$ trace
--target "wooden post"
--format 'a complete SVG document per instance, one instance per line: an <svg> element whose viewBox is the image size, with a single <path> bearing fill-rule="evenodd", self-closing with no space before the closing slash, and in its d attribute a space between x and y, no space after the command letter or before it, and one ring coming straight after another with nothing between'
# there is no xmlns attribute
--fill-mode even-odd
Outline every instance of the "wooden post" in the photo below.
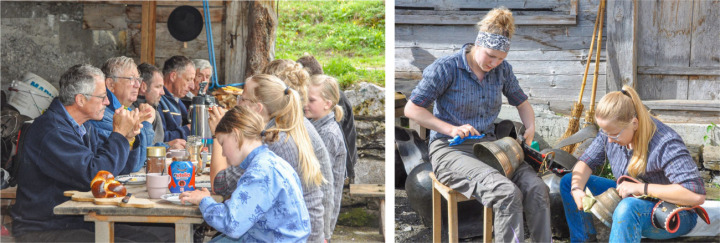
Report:
<svg viewBox="0 0 720 243"><path fill-rule="evenodd" d="M95 221L95 241L98 242L107 242L111 243L114 242L114 222L110 221Z"/></svg>
<svg viewBox="0 0 720 243"><path fill-rule="evenodd" d="M628 1L624 0L609 0L606 4L607 22L606 45L607 75L606 82L607 82L605 93L620 90L624 84L635 88L637 77L637 44L636 37L638 22L638 5L637 0Z"/></svg>
<svg viewBox="0 0 720 243"><path fill-rule="evenodd" d="M178 242L193 242L193 228L191 223L185 223L187 222L182 223L178 222L179 223L175 223L175 241Z"/></svg>
<svg viewBox="0 0 720 243"><path fill-rule="evenodd" d="M227 3L224 39L228 40L223 42L223 50L225 54L225 68L224 72L225 76L225 80L219 80L219 82L224 84L241 82L245 79L246 57L245 40L247 39L248 31L249 2L243 1L229 1Z"/></svg>
<svg viewBox="0 0 720 243"><path fill-rule="evenodd" d="M155 60L155 46L156 24L156 11L157 1L143 1L142 4L141 43L141 54L140 61L141 63L146 62L154 66Z"/></svg>
<svg viewBox="0 0 720 243"><path fill-rule="evenodd" d="M242 82L247 77L259 73L264 66L269 62L274 59L274 50L276 35L276 31L278 20L277 18L275 1L259 1L255 2L235 1L228 1L225 36L228 40L223 43L223 48L225 52L225 82L221 83L233 83Z"/></svg>
<svg viewBox="0 0 720 243"><path fill-rule="evenodd" d="M245 76L250 76L259 73L265 65L274 59L274 51L276 36L276 30L278 22L276 11L275 1L259 1L255 2L250 2L250 11L248 25L249 28L248 37L244 44L246 48L247 59L246 64Z"/></svg>

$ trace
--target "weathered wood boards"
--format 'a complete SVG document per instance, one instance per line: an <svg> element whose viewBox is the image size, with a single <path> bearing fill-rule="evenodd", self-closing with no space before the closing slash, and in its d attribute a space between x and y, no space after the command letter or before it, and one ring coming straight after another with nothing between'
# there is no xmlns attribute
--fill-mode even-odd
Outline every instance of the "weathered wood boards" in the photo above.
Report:
<svg viewBox="0 0 720 243"><path fill-rule="evenodd" d="M476 21L481 19L489 9L503 5L513 10L517 23L516 33L512 39L511 50L507 58L524 90L532 99L549 100L576 100L578 94L596 17L597 3L555 0L541 1L446 1L434 4L427 1L396 1L396 26L396 52L395 57L396 73L396 88L408 93L422 77L422 70L438 58L456 53L463 44L472 42L477 34L476 26L470 20ZM530 21L524 22L523 19L530 19L534 16L569 16L574 15L572 24L556 22ZM599 85L599 97L605 94L605 54L604 49L601 54ZM442 23L415 24L413 18L430 17L443 14L444 18L431 21L451 21ZM590 91L592 82L588 82L586 88ZM584 101L589 102L590 96L586 95ZM426 8L421 8L422 4L426 4Z"/></svg>

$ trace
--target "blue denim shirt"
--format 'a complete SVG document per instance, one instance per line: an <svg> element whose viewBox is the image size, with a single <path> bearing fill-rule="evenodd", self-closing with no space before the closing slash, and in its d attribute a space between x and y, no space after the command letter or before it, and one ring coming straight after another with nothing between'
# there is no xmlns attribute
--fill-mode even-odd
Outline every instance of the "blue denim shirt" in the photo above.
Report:
<svg viewBox="0 0 720 243"><path fill-rule="evenodd" d="M300 180L294 169L284 160L268 149L267 145L262 145L251 152L243 161L240 166L245 172L238 181L237 186L230 199L222 203L217 203L210 197L206 197L201 200L199 207L206 222L214 228L223 233L221 241L254 242L305 242L310 234L310 219L303 197Z"/></svg>
<svg viewBox="0 0 720 243"><path fill-rule="evenodd" d="M509 63L505 60L495 68L486 73L483 79L479 80L470 68L465 53L473 44L466 44L458 53L440 58L424 69L423 78L418 85L412 92L410 99L414 104L426 108L434 102L433 115L439 119L455 126L469 124L481 133L494 134L494 121L498 116L502 103L501 94L506 96L510 105L517 106L527 100L527 96L520 87ZM430 143L439 138L451 138L447 135L441 134L436 131L431 131L430 138Z"/></svg>
<svg viewBox="0 0 720 243"><path fill-rule="evenodd" d="M700 176L698 169L682 139L677 133L665 124L654 118L652 118L657 128L655 133L649 143L648 150L647 164L645 173L637 177L648 183L661 184L679 184L689 190L701 194L705 194L704 184ZM618 178L624 175L628 175L627 168L634 151L616 143L608 142L607 136L599 132L597 136L579 159L587 164L593 170L599 166L603 165L607 158L611 166L614 178Z"/></svg>

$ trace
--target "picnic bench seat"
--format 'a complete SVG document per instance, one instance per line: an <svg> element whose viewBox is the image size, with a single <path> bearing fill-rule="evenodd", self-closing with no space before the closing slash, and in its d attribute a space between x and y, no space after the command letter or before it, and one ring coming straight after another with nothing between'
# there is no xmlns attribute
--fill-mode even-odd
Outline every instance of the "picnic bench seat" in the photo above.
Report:
<svg viewBox="0 0 720 243"><path fill-rule="evenodd" d="M350 195L353 196L371 198L378 200L380 213L379 222L380 228L379 233L384 236L384 232L385 206L385 184L350 184Z"/></svg>

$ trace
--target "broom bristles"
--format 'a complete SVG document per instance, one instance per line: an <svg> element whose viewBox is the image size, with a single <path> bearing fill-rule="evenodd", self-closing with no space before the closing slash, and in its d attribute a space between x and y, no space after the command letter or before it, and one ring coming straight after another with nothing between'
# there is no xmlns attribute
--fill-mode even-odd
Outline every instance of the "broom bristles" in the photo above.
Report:
<svg viewBox="0 0 720 243"><path fill-rule="evenodd" d="M582 103L576 102L571 113L571 118L569 122L568 127L566 131L560 139L559 142L571 136L576 133L579 129L579 119L585 106ZM560 148L569 153L573 152L577 144L573 144Z"/></svg>

